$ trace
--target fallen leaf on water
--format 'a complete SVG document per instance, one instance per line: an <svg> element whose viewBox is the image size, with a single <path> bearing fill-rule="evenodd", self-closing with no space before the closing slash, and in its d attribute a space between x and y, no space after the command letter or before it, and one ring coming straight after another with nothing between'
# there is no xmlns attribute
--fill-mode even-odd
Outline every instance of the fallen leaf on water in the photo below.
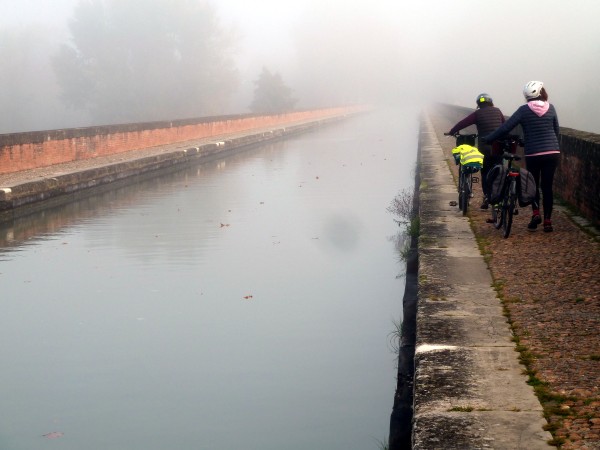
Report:
<svg viewBox="0 0 600 450"><path fill-rule="evenodd" d="M64 433L62 432L55 431L43 435L43 437L47 438L48 439L55 439L64 436Z"/></svg>

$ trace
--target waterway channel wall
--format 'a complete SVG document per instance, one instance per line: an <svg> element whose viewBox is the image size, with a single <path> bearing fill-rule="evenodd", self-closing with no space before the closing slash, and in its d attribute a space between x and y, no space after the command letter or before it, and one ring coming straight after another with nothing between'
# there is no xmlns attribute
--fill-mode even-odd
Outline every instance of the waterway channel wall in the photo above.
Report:
<svg viewBox="0 0 600 450"><path fill-rule="evenodd" d="M242 132L308 121L314 121L342 115L355 111L356 107L337 107L269 115L256 115L252 114L209 117L170 121L125 124L7 134L0 135L0 174L22 171L41 167L117 154L134 150L165 145L222 135Z"/></svg>
<svg viewBox="0 0 600 450"><path fill-rule="evenodd" d="M0 170L0 220L12 219L49 206L60 204L127 180L134 176L151 176L157 170L170 170L196 161L225 156L244 148L306 131L328 123L338 121L363 111L362 107L340 107L269 116L235 116L164 123L117 125L108 127L60 130L45 132L22 133L0 136L0 157L5 157L3 164L11 166L3 174ZM30 167L26 169L15 170L15 167Z"/></svg>

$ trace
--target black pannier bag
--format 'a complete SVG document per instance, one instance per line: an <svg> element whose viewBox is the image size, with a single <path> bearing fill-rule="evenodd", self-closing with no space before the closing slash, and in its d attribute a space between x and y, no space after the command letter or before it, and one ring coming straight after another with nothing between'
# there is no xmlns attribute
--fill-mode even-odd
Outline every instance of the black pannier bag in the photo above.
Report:
<svg viewBox="0 0 600 450"><path fill-rule="evenodd" d="M520 207L524 207L530 205L535 201L536 193L536 184L533 176L530 172L523 168L521 168L520 171L519 182L517 185L518 202Z"/></svg>
<svg viewBox="0 0 600 450"><path fill-rule="evenodd" d="M507 169L503 164L497 164L492 167L489 171L485 179L488 195L488 200L490 204L495 204L501 201L505 182L506 181Z"/></svg>

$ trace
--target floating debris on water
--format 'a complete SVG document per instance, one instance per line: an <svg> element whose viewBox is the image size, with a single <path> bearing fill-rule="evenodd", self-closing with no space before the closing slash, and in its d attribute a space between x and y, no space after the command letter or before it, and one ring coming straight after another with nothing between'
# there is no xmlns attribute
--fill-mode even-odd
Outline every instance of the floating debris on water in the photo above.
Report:
<svg viewBox="0 0 600 450"><path fill-rule="evenodd" d="M55 439L64 436L64 433L62 432L55 431L43 435L44 438L51 439Z"/></svg>

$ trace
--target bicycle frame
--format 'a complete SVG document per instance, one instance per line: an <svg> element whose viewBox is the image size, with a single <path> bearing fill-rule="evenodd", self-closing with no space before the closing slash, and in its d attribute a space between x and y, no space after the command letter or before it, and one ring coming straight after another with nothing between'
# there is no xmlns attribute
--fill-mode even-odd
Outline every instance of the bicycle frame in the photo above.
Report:
<svg viewBox="0 0 600 450"><path fill-rule="evenodd" d="M472 184L479 181L478 177L473 177L473 171L464 168L456 158L455 162L458 166L458 205L464 216L468 215L467 214L470 199L472 196ZM459 134L454 135L456 142L456 147L465 144L475 146L477 134L469 134L467 135Z"/></svg>
<svg viewBox="0 0 600 450"><path fill-rule="evenodd" d="M503 228L503 238L509 237L513 221L513 216L517 214L517 180L520 175L520 171L512 166L513 161L522 159L513 153L517 143L521 143L519 136L510 136L500 142L504 150L503 159L508 161L506 179L503 188L501 201L493 206L492 213L495 229ZM505 151L510 149L510 152Z"/></svg>

